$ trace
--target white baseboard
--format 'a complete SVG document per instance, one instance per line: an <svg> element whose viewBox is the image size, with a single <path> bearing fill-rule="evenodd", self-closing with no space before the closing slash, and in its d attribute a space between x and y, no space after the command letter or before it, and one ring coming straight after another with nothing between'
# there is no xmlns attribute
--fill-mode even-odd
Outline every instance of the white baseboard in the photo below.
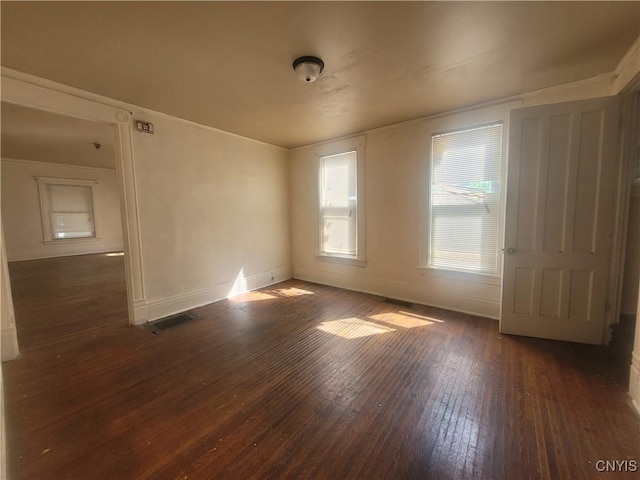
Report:
<svg viewBox="0 0 640 480"><path fill-rule="evenodd" d="M134 303L134 321L136 325L155 320L228 298L232 296L281 282L292 278L292 267L286 267L226 282L211 287L160 299L146 301L140 300Z"/></svg>
<svg viewBox="0 0 640 480"><path fill-rule="evenodd" d="M123 245L121 244L96 245L95 247L88 247L84 246L80 248L44 250L14 251L7 255L9 262L30 260L52 258L82 255L103 253L119 251L123 251Z"/></svg>
<svg viewBox="0 0 640 480"><path fill-rule="evenodd" d="M146 323L148 316L147 312L146 303L144 299L137 299L139 300L134 300L133 305L133 313L134 317L133 321L134 325L140 325Z"/></svg>
<svg viewBox="0 0 640 480"><path fill-rule="evenodd" d="M500 302L487 299L452 293L436 292L432 290L422 289L412 285L341 273L329 272L312 269L295 267L294 272L294 278L306 281L344 288L350 290L382 296L415 303L437 307L459 312L495 319L499 319L500 311Z"/></svg>
<svg viewBox="0 0 640 480"><path fill-rule="evenodd" d="M17 334L16 330L15 325L6 328L2 328L0 335L0 348L1 356L0 360L3 362L13 360L18 357L19 353L18 345L17 340Z"/></svg>

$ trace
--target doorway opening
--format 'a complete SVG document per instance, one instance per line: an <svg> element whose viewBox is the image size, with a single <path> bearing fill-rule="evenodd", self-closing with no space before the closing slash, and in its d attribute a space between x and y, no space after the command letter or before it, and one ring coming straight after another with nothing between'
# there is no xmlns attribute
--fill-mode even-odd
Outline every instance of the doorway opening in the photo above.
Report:
<svg viewBox="0 0 640 480"><path fill-rule="evenodd" d="M637 316L639 296L640 272L640 130L640 96L636 91L633 104L634 111L631 116L629 129L631 136L629 143L631 186L628 201L627 225L620 297L620 316L617 324L612 326L612 338L609 345L613 354L619 362L629 369L632 362L632 355L634 344L635 332L637 328Z"/></svg>
<svg viewBox="0 0 640 480"><path fill-rule="evenodd" d="M129 326L123 236L123 225L120 201L120 188L116 171L116 133L112 125L72 117L2 102L2 221L19 345L22 353L70 339L99 337L106 330Z"/></svg>

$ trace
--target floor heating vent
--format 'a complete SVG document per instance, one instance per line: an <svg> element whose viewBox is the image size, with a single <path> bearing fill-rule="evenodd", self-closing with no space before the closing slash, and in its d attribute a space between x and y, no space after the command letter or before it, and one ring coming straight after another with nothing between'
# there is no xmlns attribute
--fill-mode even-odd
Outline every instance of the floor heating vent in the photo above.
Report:
<svg viewBox="0 0 640 480"><path fill-rule="evenodd" d="M183 313L181 314L175 315L151 322L147 324L148 328L154 333L157 333L161 331L165 331L188 322L195 319L195 316L187 313Z"/></svg>
<svg viewBox="0 0 640 480"><path fill-rule="evenodd" d="M413 303L396 299L390 298L385 298L383 302L392 304L405 308L411 308L415 305Z"/></svg>

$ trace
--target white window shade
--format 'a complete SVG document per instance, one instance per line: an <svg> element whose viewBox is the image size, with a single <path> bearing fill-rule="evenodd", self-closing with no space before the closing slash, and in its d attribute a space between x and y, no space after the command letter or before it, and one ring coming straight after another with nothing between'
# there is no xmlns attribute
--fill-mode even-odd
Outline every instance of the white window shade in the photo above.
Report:
<svg viewBox="0 0 640 480"><path fill-rule="evenodd" d="M100 238L98 205L96 201L96 192L98 185L95 180L71 179L44 177L36 177L39 193L44 243L52 243L64 240L78 240Z"/></svg>
<svg viewBox="0 0 640 480"><path fill-rule="evenodd" d="M502 124L498 123L452 132L432 135L431 187L431 201L429 266L455 270L466 270L480 273L497 274L499 267L498 234L500 217L501 189Z"/></svg>
<svg viewBox="0 0 640 480"><path fill-rule="evenodd" d="M356 150L334 155L320 157L319 178L320 193L319 197L321 218L320 227L320 248L322 253L350 256L357 256L357 158Z"/></svg>
<svg viewBox="0 0 640 480"><path fill-rule="evenodd" d="M71 238L88 238L95 237L95 225L93 211L92 188L88 186L60 185L47 184L49 203L49 222L52 239Z"/></svg>

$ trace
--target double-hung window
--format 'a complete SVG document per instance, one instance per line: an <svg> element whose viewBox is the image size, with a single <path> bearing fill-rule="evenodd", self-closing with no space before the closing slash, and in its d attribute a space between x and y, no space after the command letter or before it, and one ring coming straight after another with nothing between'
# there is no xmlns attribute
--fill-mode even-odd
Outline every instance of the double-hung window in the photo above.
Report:
<svg viewBox="0 0 640 480"><path fill-rule="evenodd" d="M363 258L362 220L361 172L361 156L362 150L357 143L326 154L318 154L318 161L319 251L321 257L346 260L345 264L351 260L358 264Z"/></svg>
<svg viewBox="0 0 640 480"><path fill-rule="evenodd" d="M428 267L465 271L495 275L499 274L499 237L501 202L502 140L502 122L432 135L429 245Z"/></svg>
<svg viewBox="0 0 640 480"><path fill-rule="evenodd" d="M91 239L99 237L98 232L96 196L97 181L83 180L37 177L40 201L43 232L43 236L45 243L74 239Z"/></svg>

